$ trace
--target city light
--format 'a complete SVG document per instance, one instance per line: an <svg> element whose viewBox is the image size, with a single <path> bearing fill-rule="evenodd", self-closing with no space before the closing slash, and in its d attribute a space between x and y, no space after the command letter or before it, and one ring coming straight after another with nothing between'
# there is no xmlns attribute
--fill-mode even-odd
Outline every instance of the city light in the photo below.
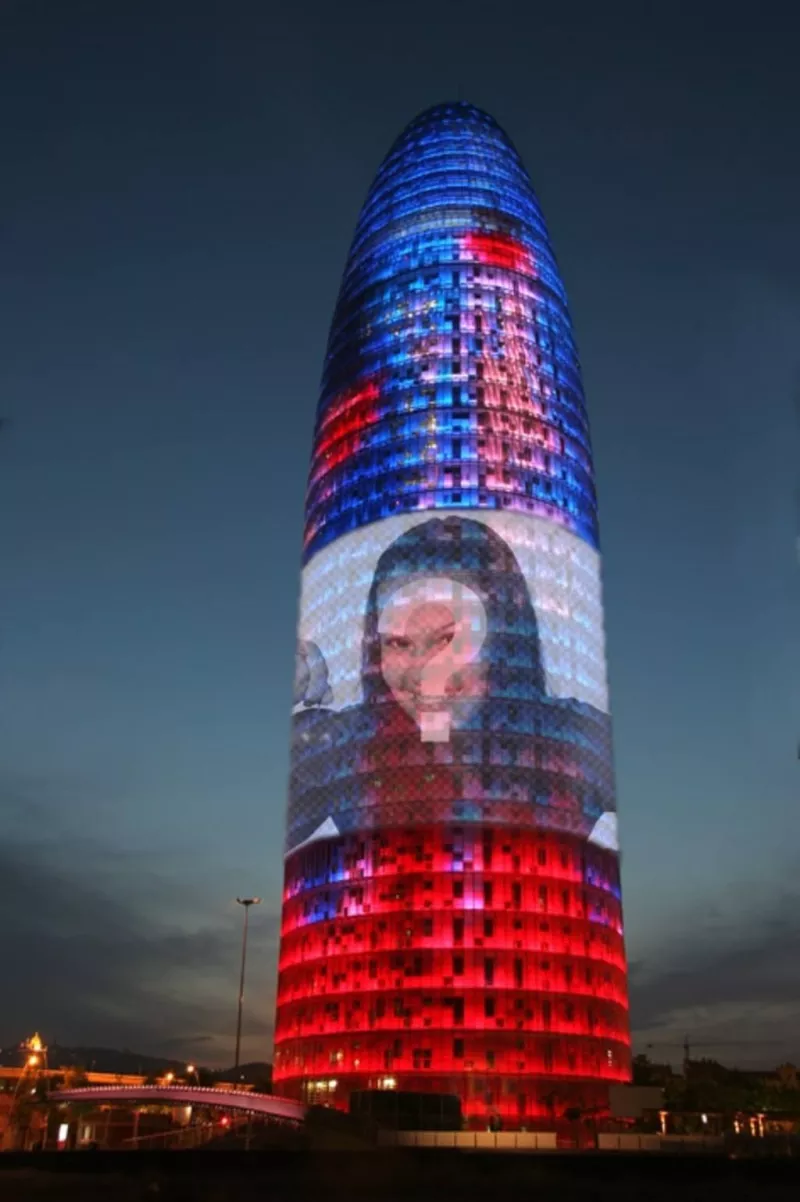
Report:
<svg viewBox="0 0 800 1202"><path fill-rule="evenodd" d="M323 1079L321 1080L311 1080L307 1082L307 1090L309 1094L320 1093L330 1093L335 1092L339 1082L335 1079Z"/></svg>

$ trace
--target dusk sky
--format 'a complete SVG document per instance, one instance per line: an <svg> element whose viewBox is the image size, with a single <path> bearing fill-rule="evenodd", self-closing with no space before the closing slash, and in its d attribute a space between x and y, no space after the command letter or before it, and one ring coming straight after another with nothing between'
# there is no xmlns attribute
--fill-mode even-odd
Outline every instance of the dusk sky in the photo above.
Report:
<svg viewBox="0 0 800 1202"><path fill-rule="evenodd" d="M132 1048L222 1065L233 1062L240 927L236 894L265 898L253 915L243 1060L270 1058L304 483L328 327L357 214L383 154L413 115L435 102L464 98L490 111L517 145L541 201L570 299L592 426L599 499L635 1048L692 1039L697 1053L753 1066L800 1058L800 572L796 489L800 483L800 106L796 67L800 19L790 5L658 4L406 3L268 4L253 0L1 0L0 39L3 182L0 204L0 544L0 960L8 983L0 1007L0 1047L39 1029L50 1040ZM656 1047L651 1054L678 1062L679 1047Z"/></svg>

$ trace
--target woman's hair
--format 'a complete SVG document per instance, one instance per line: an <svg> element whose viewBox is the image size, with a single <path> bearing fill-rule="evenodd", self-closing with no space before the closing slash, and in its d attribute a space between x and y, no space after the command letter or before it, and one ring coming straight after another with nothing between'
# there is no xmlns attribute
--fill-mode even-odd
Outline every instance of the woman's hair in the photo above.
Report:
<svg viewBox="0 0 800 1202"><path fill-rule="evenodd" d="M367 602L362 653L362 680L364 701L374 703L386 700L391 695L381 673L381 646L379 634L379 607L394 587L424 577L447 578L473 590L483 602L487 619L486 637L480 649L479 661L488 664L488 697L541 697L545 690L536 617L523 573L510 547L490 527L478 521L457 516L427 520L408 529L385 550L378 561Z"/></svg>

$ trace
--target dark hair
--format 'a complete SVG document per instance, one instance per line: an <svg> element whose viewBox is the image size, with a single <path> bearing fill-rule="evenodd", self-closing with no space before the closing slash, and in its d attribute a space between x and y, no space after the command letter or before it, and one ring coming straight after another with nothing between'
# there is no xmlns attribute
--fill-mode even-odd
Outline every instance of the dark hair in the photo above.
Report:
<svg viewBox="0 0 800 1202"><path fill-rule="evenodd" d="M386 548L378 561L367 602L362 653L362 682L365 702L385 701L389 692L381 672L381 651L378 630L378 603L380 590L390 581L401 582L421 576L447 577L473 590L483 602L487 617L487 632L479 657L489 665L489 696L538 697L544 694L544 679L536 618L525 579L511 548L492 529L479 521L453 515L431 519L411 527Z"/></svg>

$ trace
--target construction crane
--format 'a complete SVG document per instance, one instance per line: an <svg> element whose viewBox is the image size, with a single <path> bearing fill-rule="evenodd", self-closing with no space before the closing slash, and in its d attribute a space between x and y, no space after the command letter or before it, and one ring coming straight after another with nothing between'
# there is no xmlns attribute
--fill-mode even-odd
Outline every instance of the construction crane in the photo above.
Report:
<svg viewBox="0 0 800 1202"><path fill-rule="evenodd" d="M682 1048L684 1053L684 1071L685 1075L691 1059L692 1046L703 1049L731 1047L751 1047L774 1046L780 1042L775 1040L768 1040L746 1041L738 1040L701 1042L692 1044L687 1034L682 1044L675 1042L650 1042L645 1045L646 1049L662 1047Z"/></svg>

